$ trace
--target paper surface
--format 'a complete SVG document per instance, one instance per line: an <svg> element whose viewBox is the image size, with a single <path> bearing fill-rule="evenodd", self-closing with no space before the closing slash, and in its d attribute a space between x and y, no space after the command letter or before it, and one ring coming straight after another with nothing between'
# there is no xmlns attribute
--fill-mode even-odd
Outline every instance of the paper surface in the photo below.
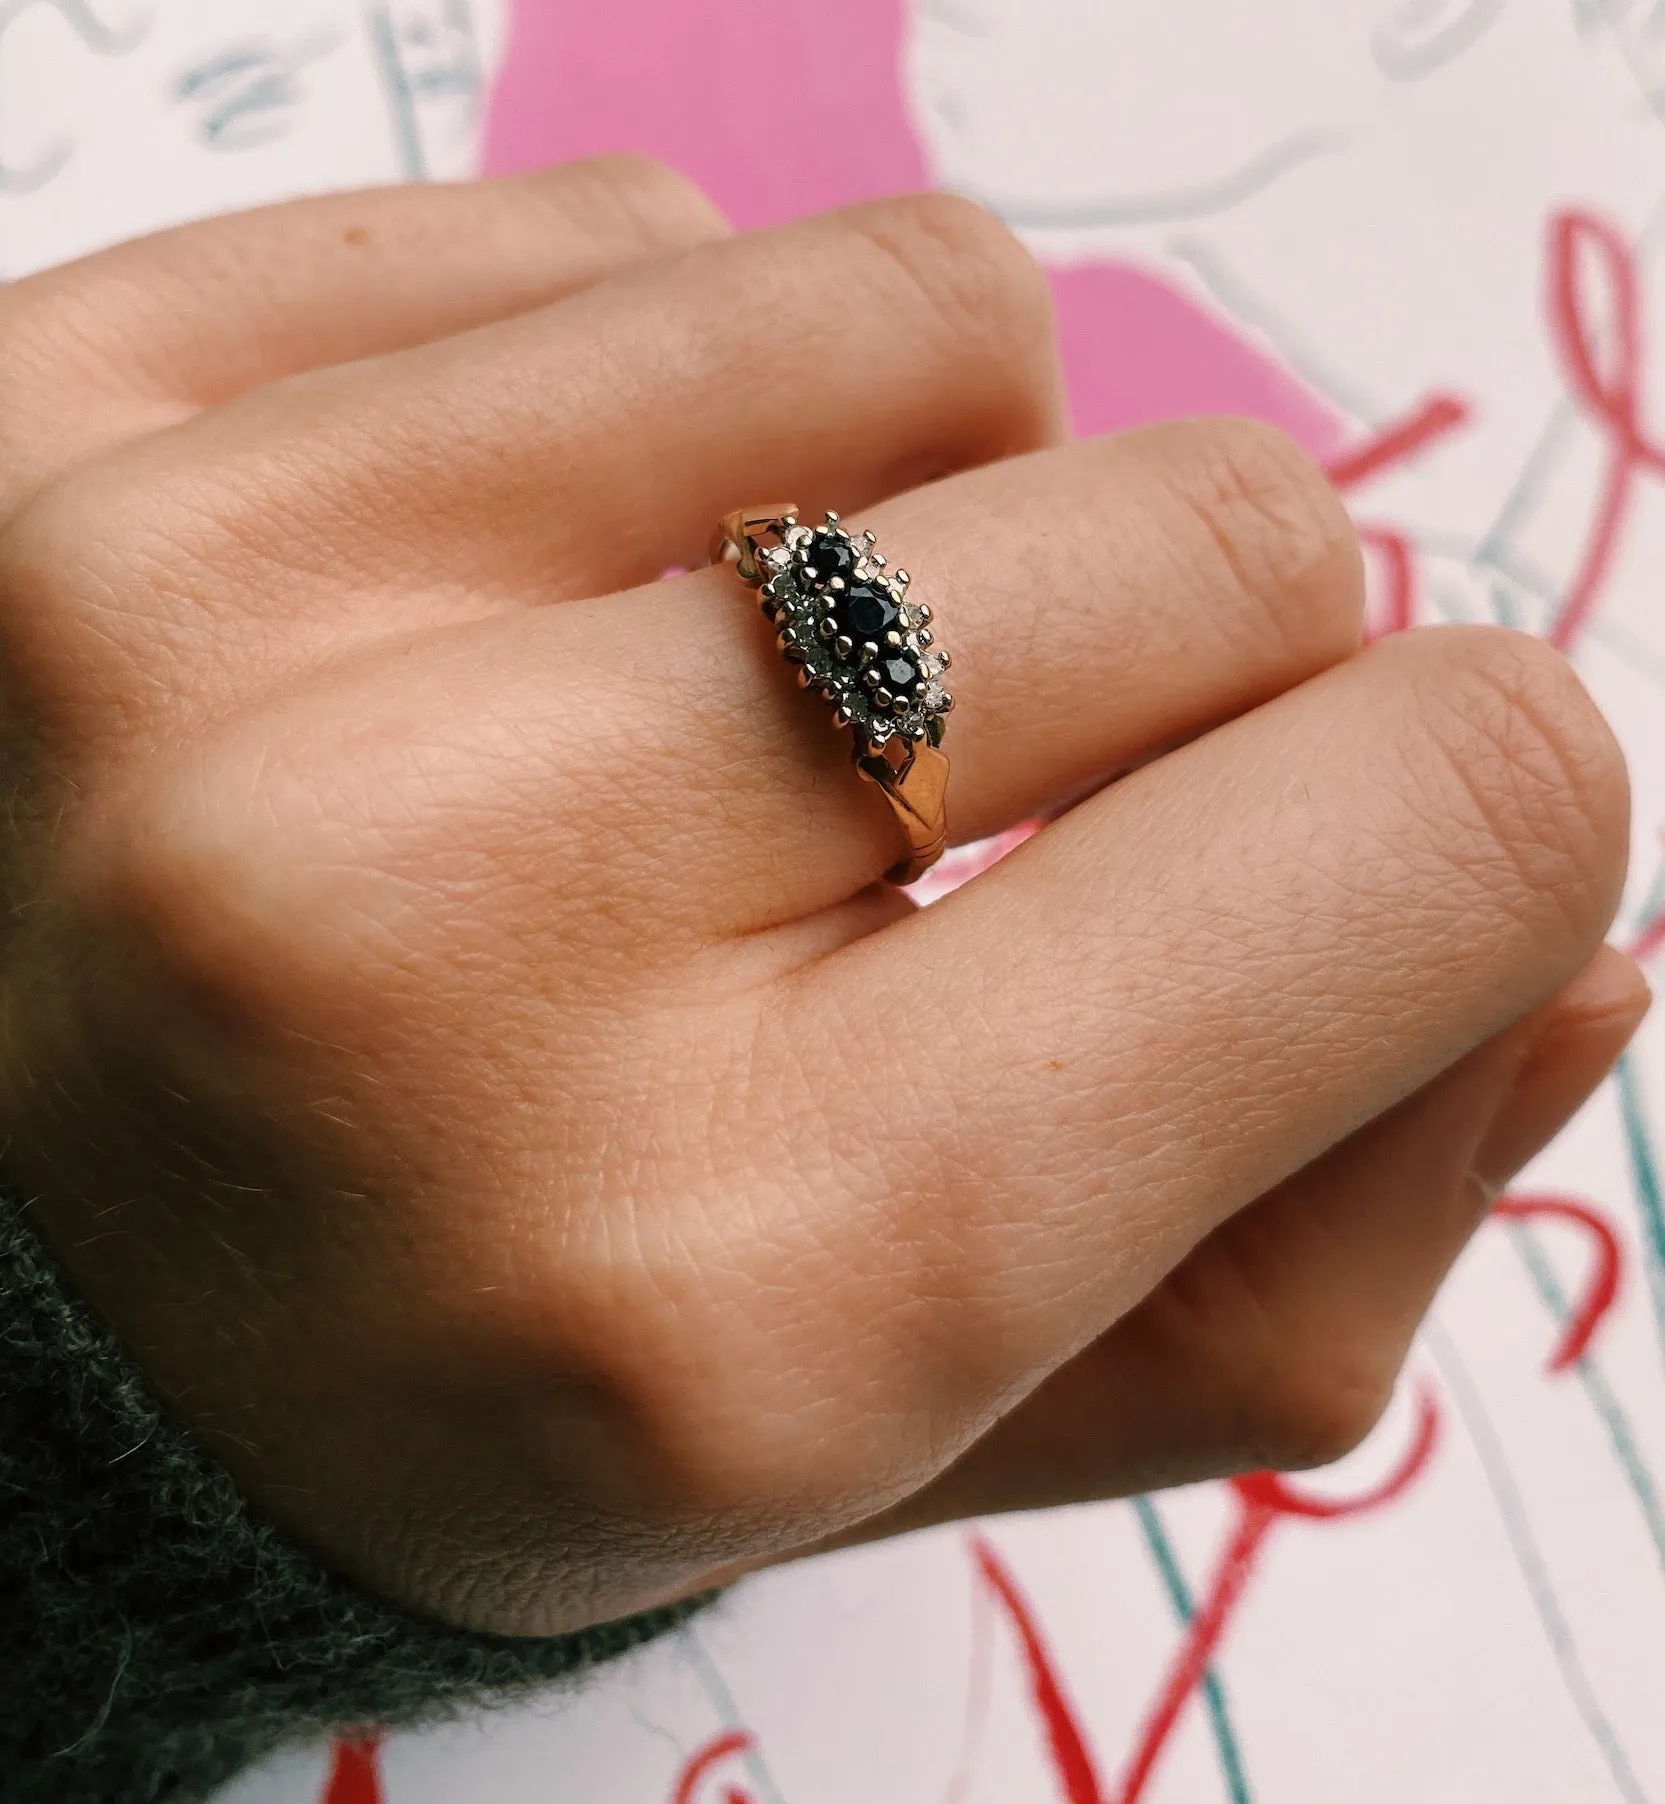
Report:
<svg viewBox="0 0 1665 1804"><path fill-rule="evenodd" d="M1022 230L1052 271L1078 426L1096 431L1177 412L1247 410L1285 425L1332 465L1367 536L1375 623L1502 619L1550 635L1569 652L1628 747L1636 796L1636 861L1615 938L1665 964L1665 400L1657 370L1665 337L1665 9L1637 0L1140 0L822 0L526 0L489 122L477 131L481 77L499 58L503 22L492 5L15 0L0 7L0 269L8 276L163 221L327 185L458 172L478 150L502 169L626 144L667 154L704 182L741 225L930 181L986 199ZM226 1804L596 1801L600 1804L1271 1804L1665 1803L1665 1021L1656 1018L1583 1116L1516 1186L1514 1212L1483 1229L1443 1294L1386 1421L1361 1451L1331 1471L950 1530L752 1580L708 1618L562 1700L363 1751L300 1750L235 1785ZM1582 1356L1551 1370L1577 1329Z"/></svg>
<svg viewBox="0 0 1665 1804"><path fill-rule="evenodd" d="M473 173L487 76L501 54L503 10L492 0L0 0L0 276L10 278L122 238L190 218L334 187Z"/></svg>

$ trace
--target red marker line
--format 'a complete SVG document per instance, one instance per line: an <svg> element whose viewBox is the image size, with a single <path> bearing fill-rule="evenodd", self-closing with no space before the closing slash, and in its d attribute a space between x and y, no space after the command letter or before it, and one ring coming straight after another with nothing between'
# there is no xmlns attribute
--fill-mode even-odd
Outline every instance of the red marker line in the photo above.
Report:
<svg viewBox="0 0 1665 1804"><path fill-rule="evenodd" d="M1416 1399L1416 1424L1410 1446L1398 1465L1377 1485L1350 1498L1303 1492L1280 1473L1259 1472L1228 1481L1242 1499L1259 1503L1281 1515L1313 1521L1336 1521L1370 1513L1396 1501L1425 1470L1439 1441L1440 1419L1437 1401L1428 1389L1420 1388Z"/></svg>
<svg viewBox="0 0 1665 1804"><path fill-rule="evenodd" d="M363 1738L338 1740L334 1745L332 1765L319 1804L383 1804L378 1757L382 1736L371 1735Z"/></svg>
<svg viewBox="0 0 1665 1804"><path fill-rule="evenodd" d="M1416 596L1416 568L1411 546L1405 535L1395 529L1376 525L1361 525L1358 529L1359 542L1379 556L1384 575L1386 596L1385 619L1379 627L1373 627L1368 636L1373 639L1384 634L1408 629L1413 622Z"/></svg>
<svg viewBox="0 0 1665 1804"><path fill-rule="evenodd" d="M1586 1353L1617 1300L1623 1275L1622 1253L1618 1237L1610 1223L1594 1208L1569 1197L1554 1195L1505 1196L1494 1205L1493 1214L1506 1220L1553 1219L1578 1227L1589 1239L1594 1262L1581 1294L1545 1367L1549 1373L1559 1373L1576 1364Z"/></svg>
<svg viewBox="0 0 1665 1804"><path fill-rule="evenodd" d="M1410 413L1382 427L1360 445L1329 462L1325 471L1338 490L1348 492L1380 473L1408 461L1436 441L1466 424L1472 414L1468 403L1455 395L1433 394ZM1412 547L1406 535L1393 527L1362 523L1358 530L1361 543L1379 558L1386 590L1386 619L1367 635L1372 638L1410 627L1415 614L1416 564Z"/></svg>
<svg viewBox="0 0 1665 1804"><path fill-rule="evenodd" d="M672 1796L673 1804L693 1804L698 1788L714 1767L730 1756L751 1750L755 1745L755 1737L748 1730L736 1729L721 1733L690 1756L679 1773ZM724 1804L751 1804L751 1800L737 1788L731 1786L725 1794Z"/></svg>
<svg viewBox="0 0 1665 1804"><path fill-rule="evenodd" d="M1085 1737L1065 1693L1052 1656L1042 1636L1033 1609L992 1544L981 1534L971 1535L971 1552L982 1577L1010 1620L1020 1641L1034 1702L1046 1733L1048 1748L1065 1804L1107 1804Z"/></svg>
<svg viewBox="0 0 1665 1804"><path fill-rule="evenodd" d="M1121 1779L1117 1804L1134 1804L1141 1798L1185 1707L1202 1680L1254 1570L1277 1511L1238 1494L1237 1521L1217 1565L1204 1602L1192 1620L1158 1698L1145 1719L1137 1743Z"/></svg>
<svg viewBox="0 0 1665 1804"><path fill-rule="evenodd" d="M1379 429L1361 445L1328 462L1325 472L1334 486L1344 492L1358 486L1380 472L1407 461L1431 443L1466 424L1472 412L1467 402L1454 395L1436 394L1427 398L1413 412Z"/></svg>
<svg viewBox="0 0 1665 1804"><path fill-rule="evenodd" d="M1614 226L1593 214L1571 208L1551 218L1546 263L1546 310L1550 332L1569 392L1608 442L1608 460L1600 497L1580 561L1546 637L1563 652L1572 645L1596 603L1608 575L1639 473L1665 474L1665 451L1649 440L1640 421L1644 363L1637 270L1631 248ZM1591 277L1599 284L1599 293L1592 293Z"/></svg>
<svg viewBox="0 0 1665 1804"><path fill-rule="evenodd" d="M1122 1777L1116 1804L1138 1804L1185 1708L1213 1659L1263 1554L1272 1527L1281 1519L1332 1522L1374 1511L1398 1499L1425 1470L1438 1442L1439 1413L1431 1393L1419 1393L1417 1427L1410 1447L1398 1465L1380 1484L1349 1499L1303 1493L1278 1474L1262 1472L1229 1481L1238 1518L1218 1561L1206 1595L1175 1656Z"/></svg>
<svg viewBox="0 0 1665 1804"><path fill-rule="evenodd" d="M1665 906L1662 906L1642 927L1626 949L1628 956L1639 963L1649 960L1665 943Z"/></svg>

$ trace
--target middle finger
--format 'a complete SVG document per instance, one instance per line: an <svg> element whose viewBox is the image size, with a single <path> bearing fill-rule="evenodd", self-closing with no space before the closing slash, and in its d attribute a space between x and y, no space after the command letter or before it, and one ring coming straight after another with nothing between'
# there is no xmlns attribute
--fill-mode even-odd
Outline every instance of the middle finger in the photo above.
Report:
<svg viewBox="0 0 1665 1804"><path fill-rule="evenodd" d="M95 659L114 687L155 696L167 734L186 726L203 688L177 684L181 643L211 650L241 693L266 689L327 651L544 602L604 594L701 558L715 517L740 502L786 491L816 505L857 506L938 475L1030 449L1061 434L1062 412L1046 285L1030 256L989 214L947 196L887 201L663 259L537 310L422 346L277 380L71 475L10 532L34 561L70 560L82 574L72 594L56 594L44 627L53 645Z"/></svg>

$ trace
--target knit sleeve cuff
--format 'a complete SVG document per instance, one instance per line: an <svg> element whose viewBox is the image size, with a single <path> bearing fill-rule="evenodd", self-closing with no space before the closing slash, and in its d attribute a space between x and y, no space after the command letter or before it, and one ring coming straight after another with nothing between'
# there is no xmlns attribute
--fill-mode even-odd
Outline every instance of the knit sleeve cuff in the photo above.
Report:
<svg viewBox="0 0 1665 1804"><path fill-rule="evenodd" d="M394 1727L440 1719L573 1677L677 1625L708 1600L700 1599L556 1638L519 1639L461 1630L410 1615L332 1573L249 1509L230 1478L158 1400L107 1328L76 1298L16 1199L0 1191L0 1699L0 1794L11 1804L172 1804L201 1799L281 1743L360 1726Z"/></svg>

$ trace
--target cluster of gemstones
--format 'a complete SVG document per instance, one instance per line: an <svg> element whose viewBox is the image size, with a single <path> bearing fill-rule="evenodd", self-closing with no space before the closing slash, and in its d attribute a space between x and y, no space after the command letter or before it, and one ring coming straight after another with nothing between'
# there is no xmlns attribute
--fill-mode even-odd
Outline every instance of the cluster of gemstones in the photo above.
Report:
<svg viewBox="0 0 1665 1804"><path fill-rule="evenodd" d="M762 609L777 627L777 643L784 656L800 666L800 682L824 696L840 725L850 725L867 750L880 751L893 737L940 744L944 718L954 702L940 680L950 664L947 652L934 648L929 606L907 600L908 572L887 573L871 532L851 535L830 512L823 526L811 529L789 516L782 521L779 544L760 553Z"/></svg>

